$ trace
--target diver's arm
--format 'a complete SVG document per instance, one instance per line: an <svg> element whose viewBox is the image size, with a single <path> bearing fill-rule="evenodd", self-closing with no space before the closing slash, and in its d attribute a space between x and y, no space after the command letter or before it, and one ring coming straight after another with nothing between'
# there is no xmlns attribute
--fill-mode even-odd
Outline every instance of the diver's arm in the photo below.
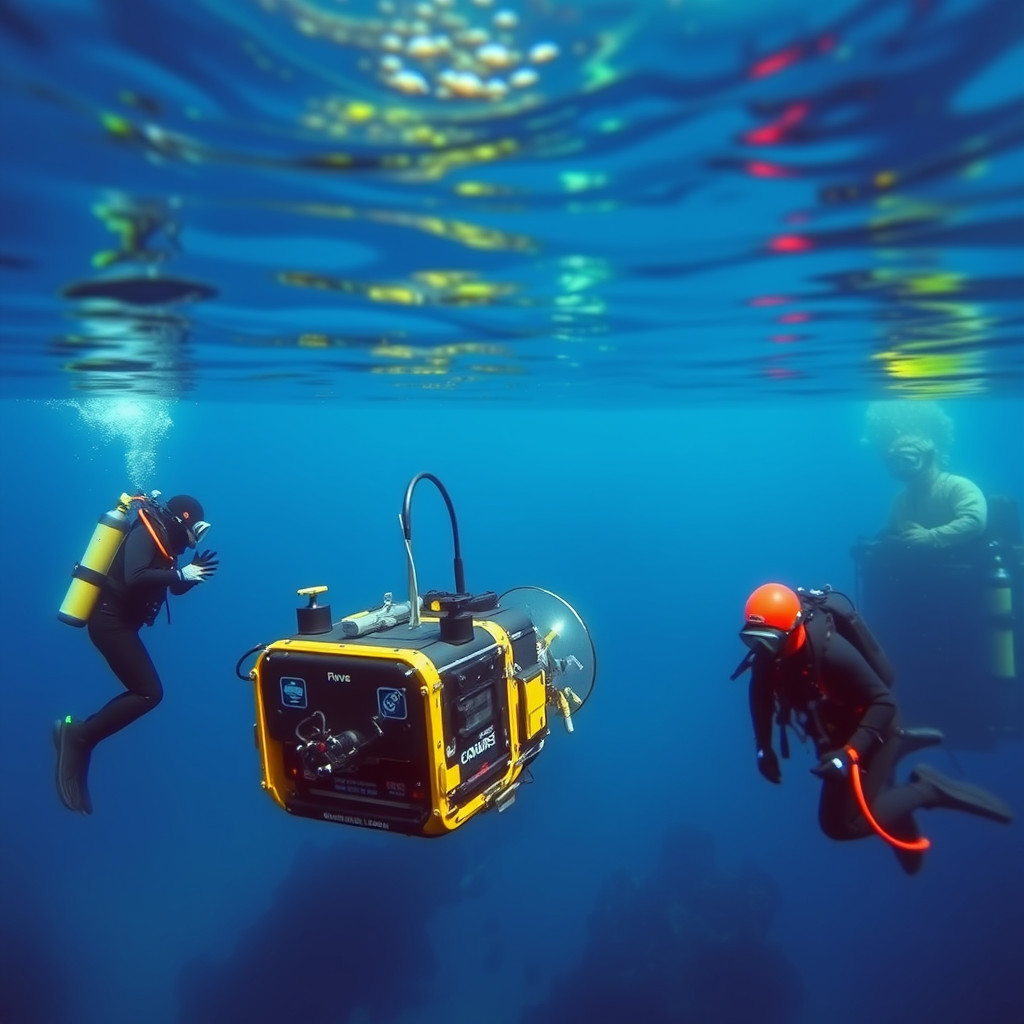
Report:
<svg viewBox="0 0 1024 1024"><path fill-rule="evenodd" d="M137 587L151 588L156 585L171 586L181 582L177 569L172 566L157 568L153 567L154 561L162 563L167 560L158 550L155 543L143 525L137 523L129 532L125 540L124 574L126 587L130 591Z"/></svg>
<svg viewBox="0 0 1024 1024"><path fill-rule="evenodd" d="M823 660L823 675L828 695L839 702L862 710L858 726L846 744L855 749L860 757L871 754L887 736L898 709L891 692L854 647L838 634L831 636Z"/></svg>
<svg viewBox="0 0 1024 1024"><path fill-rule="evenodd" d="M943 482L946 493L943 498L953 508L953 516L949 522L928 531L936 547L952 546L982 535L987 525L987 503L983 493L973 482L965 478L949 475Z"/></svg>
<svg viewBox="0 0 1024 1024"><path fill-rule="evenodd" d="M186 593L198 585L198 581L187 581L182 579L178 574L178 570L175 569L175 581L169 584L168 588L170 593L175 596L180 596Z"/></svg>

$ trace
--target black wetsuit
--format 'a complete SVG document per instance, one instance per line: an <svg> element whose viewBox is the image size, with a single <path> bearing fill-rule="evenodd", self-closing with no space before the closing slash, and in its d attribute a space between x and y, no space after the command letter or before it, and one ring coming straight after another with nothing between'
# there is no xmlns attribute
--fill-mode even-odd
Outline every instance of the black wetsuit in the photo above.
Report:
<svg viewBox="0 0 1024 1024"><path fill-rule="evenodd" d="M168 590L175 595L183 594L197 584L180 579L174 552L180 554L185 546L164 541L170 555L164 555L142 521L135 521L113 562L103 594L88 622L88 635L128 692L115 697L98 712L76 726L76 738L90 748L156 707L162 699L163 689L157 671L138 633L143 625L152 625L165 602Z"/></svg>
<svg viewBox="0 0 1024 1024"><path fill-rule="evenodd" d="M832 631L828 615L817 614L806 624L807 640L799 651L779 659L760 654L753 662L750 689L750 705L757 750L771 750L772 719L777 699L783 708L788 706L812 739L819 759L827 752L852 747L857 753L862 772L863 791L874 816L891 835L911 841L920 835L911 812L929 805L929 792L914 784L894 786L891 777L901 751L899 711L892 694L857 649L842 636ZM824 779L819 808L819 824L826 835L837 840L857 839L873 833L861 811L850 780L841 776L829 776Z"/></svg>

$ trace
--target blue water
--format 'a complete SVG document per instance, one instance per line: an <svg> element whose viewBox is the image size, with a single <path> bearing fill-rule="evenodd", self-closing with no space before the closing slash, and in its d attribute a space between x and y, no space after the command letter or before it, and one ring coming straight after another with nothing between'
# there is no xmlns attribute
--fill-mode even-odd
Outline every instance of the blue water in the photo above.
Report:
<svg viewBox="0 0 1024 1024"><path fill-rule="evenodd" d="M949 465L992 493L1024 497L1022 218L1024 8L1012 2L791 2L507 4L520 20L504 37L537 82L467 99L440 95L444 60L403 58L433 92L404 93L381 61L395 23L461 12L464 31L493 23L495 6L392 4L219 0L187 4L44 1L0 4L3 229L0 233L0 414L6 675L0 957L1 1024L203 1024L217 1020L360 1022L619 1020L788 1024L1021 1019L1024 831L942 812L921 816L933 846L921 876L906 878L880 840L837 845L818 832L811 753L798 745L777 788L756 774L744 683L727 680L744 650L735 637L746 594L766 578L855 590L851 544L881 527L895 488L864 435L871 401L935 400L956 424ZM438 474L456 502L469 588L548 587L572 602L591 629L598 656L597 688L570 736L557 726L514 805L434 843L291 818L260 791L252 687L233 675L243 651L293 632L296 588L327 583L336 616L405 592L405 563L397 517L407 481L420 470ZM144 634L167 691L162 706L98 748L91 773L92 818L69 815L54 795L50 723L58 714L88 715L118 690L86 636L54 616L96 517L127 487L200 496L222 569ZM1024 808L1019 740L931 759ZM448 527L437 495L417 492L417 562L423 589L452 584ZM530 64L530 45L556 44L556 59Z"/></svg>
<svg viewBox="0 0 1024 1024"><path fill-rule="evenodd" d="M68 373L67 388L254 400L396 398L437 390L494 401L623 404L818 394L1015 394L1021 376L1023 108L1019 78L1024 16L1014 0L838 0L810 6L793 0L522 4L515 29L494 29L494 7L462 0L423 19L409 0L331 2L212 0L189 4L64 1L1 6L5 135L17 145L3 168L2 314L8 353L5 394L50 396L49 375ZM443 74L477 59L464 34L485 31L515 65L476 76L507 86L502 100L444 95ZM449 41L445 59L393 54L388 39ZM382 63L391 58L432 86L428 96L402 92ZM517 70L538 76L530 88L507 87ZM537 65L528 58L538 44L558 55Z"/></svg>

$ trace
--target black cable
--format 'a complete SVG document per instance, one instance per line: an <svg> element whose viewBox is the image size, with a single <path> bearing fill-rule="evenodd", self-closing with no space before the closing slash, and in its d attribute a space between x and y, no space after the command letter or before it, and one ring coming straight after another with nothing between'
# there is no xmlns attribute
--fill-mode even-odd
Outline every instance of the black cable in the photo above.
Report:
<svg viewBox="0 0 1024 1024"><path fill-rule="evenodd" d="M437 477L429 473L419 473L411 480L406 491L403 504L402 523L405 540L411 544L411 502L414 488L421 479L428 479L437 486L447 506L451 522L454 548L455 593L460 594L466 593L465 580L456 515L452 502L444 486Z"/></svg>
<svg viewBox="0 0 1024 1024"><path fill-rule="evenodd" d="M265 647L265 645L260 643L246 651L239 659L236 663L235 670L237 677L245 681L252 681L248 674L243 675L240 671L240 667L247 658L255 652Z"/></svg>

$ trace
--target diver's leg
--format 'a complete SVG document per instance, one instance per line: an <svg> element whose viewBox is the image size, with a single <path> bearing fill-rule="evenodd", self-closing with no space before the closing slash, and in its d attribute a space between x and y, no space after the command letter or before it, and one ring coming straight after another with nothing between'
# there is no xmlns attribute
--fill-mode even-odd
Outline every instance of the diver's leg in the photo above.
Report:
<svg viewBox="0 0 1024 1024"><path fill-rule="evenodd" d="M53 738L57 751L57 789L62 803L70 809L90 815L92 806L88 788L88 774L92 750L99 742L123 728L156 706L162 698L163 692L159 677L137 631L101 609L90 618L88 626L90 638L127 691L108 702L100 711L81 722L72 722L70 715L54 724Z"/></svg>
<svg viewBox="0 0 1024 1024"><path fill-rule="evenodd" d="M115 616L101 612L91 617L88 626L91 639L127 691L113 698L100 711L74 726L76 738L90 748L128 725L157 706L163 698L163 689L156 669L136 629L124 624Z"/></svg>
<svg viewBox="0 0 1024 1024"><path fill-rule="evenodd" d="M874 829L864 816L853 791L852 781L846 778L825 780L823 787L819 813L819 822L826 835L839 841L857 839L873 834ZM924 805L922 792L914 786L908 785L882 790L867 801L876 820L889 835L904 842L912 842L921 836L913 811ZM923 863L923 851L906 850L894 845L892 850L906 874L917 874Z"/></svg>
<svg viewBox="0 0 1024 1024"><path fill-rule="evenodd" d="M928 765L917 765L905 785L892 785L892 776L896 761L907 752L908 734L917 734L922 741L927 741L930 730L903 730L897 715L892 724L890 737L866 764L862 773L863 788L868 805L879 824L894 836L902 839L918 833L911 814L916 810L943 807L977 815L1005 824L1012 820L1012 812L1002 800L982 788L950 779Z"/></svg>
<svg viewBox="0 0 1024 1024"><path fill-rule="evenodd" d="M918 727L916 728L898 728L896 735L896 741L899 745L896 760L929 747L941 744L945 738L941 730L927 727Z"/></svg>
<svg viewBox="0 0 1024 1024"><path fill-rule="evenodd" d="M872 833L872 828L864 817L854 791L852 781L844 777L829 777L824 780L819 807L819 823L823 831L831 838L842 841L861 838ZM898 759L902 754L899 738L900 728L897 718L887 738L861 765L861 785L869 807L873 808L879 796L885 789Z"/></svg>
<svg viewBox="0 0 1024 1024"><path fill-rule="evenodd" d="M899 738L899 725L897 720L887 741L878 748L861 771L861 783L865 798L875 818L888 834L901 841L914 841L921 834L911 812L921 805L921 794L906 786L889 788L888 784L897 760L902 754ZM842 841L857 839L873 834L874 830L863 813L849 778L829 778L824 781L819 808L819 825L830 838ZM904 850L894 846L893 850L903 870L910 875L918 872L923 862L923 852Z"/></svg>
<svg viewBox="0 0 1024 1024"><path fill-rule="evenodd" d="M887 833L900 840L909 841L919 838L920 834L914 815L916 810L943 807L977 815L1002 823L1012 821L1012 813L1005 803L984 789L947 778L928 766L920 765L915 768L907 784L884 789L869 800L869 806L876 820ZM894 852L904 872L915 875L923 863L923 851L904 850L894 846Z"/></svg>
<svg viewBox="0 0 1024 1024"><path fill-rule="evenodd" d="M908 733L915 736L919 730L904 730L898 716L894 718L887 739L862 766L861 779L865 800L875 819L885 830L898 839L911 840L918 838L920 834L912 815L915 810L925 806L925 795L921 789L911 784L895 785L894 770L899 759L914 748L915 739L908 738ZM941 740L941 734L934 730L922 730L919 737L923 746L931 745L932 738L937 733ZM871 830L870 824L864 818L858 803L857 814L866 829Z"/></svg>
<svg viewBox="0 0 1024 1024"><path fill-rule="evenodd" d="M849 780L841 777L829 777L823 781L819 804L818 817L819 825L827 837L838 841L845 841L861 838L870 832L857 804Z"/></svg>

